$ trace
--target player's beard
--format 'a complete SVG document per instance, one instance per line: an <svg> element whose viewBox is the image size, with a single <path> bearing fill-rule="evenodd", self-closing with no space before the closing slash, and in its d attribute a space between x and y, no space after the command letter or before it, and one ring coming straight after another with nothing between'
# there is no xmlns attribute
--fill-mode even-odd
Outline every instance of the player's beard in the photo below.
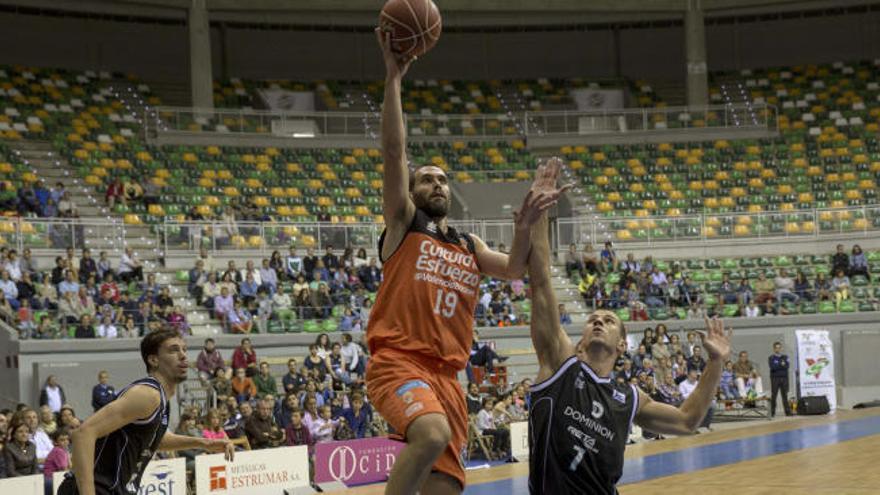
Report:
<svg viewBox="0 0 880 495"><path fill-rule="evenodd" d="M450 206L450 199L443 197L443 201L433 200L429 197L427 198L418 198L415 202L416 206L430 217L435 219L444 218L447 216Z"/></svg>

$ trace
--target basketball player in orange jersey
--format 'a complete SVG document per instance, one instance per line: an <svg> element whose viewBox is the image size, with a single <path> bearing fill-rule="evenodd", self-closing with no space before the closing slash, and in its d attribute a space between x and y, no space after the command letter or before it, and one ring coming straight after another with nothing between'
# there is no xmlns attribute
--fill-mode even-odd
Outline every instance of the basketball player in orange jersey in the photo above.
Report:
<svg viewBox="0 0 880 495"><path fill-rule="evenodd" d="M710 408L720 379L722 367L730 352L729 332L725 333L722 320L706 319L706 332L700 332L704 349L708 351L710 359L696 388L678 408L654 401L633 384L617 385L610 375L616 361L626 349L626 328L616 313L605 310L593 311L584 326L582 336L576 346L560 324L557 302L551 283L550 252L546 214L540 214L532 229L531 253L528 260L532 306L531 335L540 367L535 383L530 389L529 435L530 461L529 491L533 494L564 495L573 494L617 494L616 484L622 475L626 442L633 422L650 432L683 435L694 433ZM551 159L539 169L535 180L557 181L545 172L545 167L558 167L560 159Z"/></svg>
<svg viewBox="0 0 880 495"><path fill-rule="evenodd" d="M438 167L422 165L410 174L407 167L405 132L401 100L401 80L412 60L399 58L390 48L390 33L376 29L387 70L382 124L382 144L384 161L383 206L386 227L379 242L384 277L368 324L367 341L372 356L367 372L367 389L373 405L398 433L404 435L408 445L400 454L390 474L385 493L396 495L420 493L424 495L461 493L466 482L460 455L465 444L468 418L464 395L456 374L466 366L472 341L475 307L477 303L481 273L504 279L522 277L527 266L530 226L520 219L532 218L555 203L564 189L557 189L553 180L548 188L530 190L516 218L516 227L510 255L492 251L477 236L462 234L447 226L446 216L450 205L450 191L445 172Z"/></svg>

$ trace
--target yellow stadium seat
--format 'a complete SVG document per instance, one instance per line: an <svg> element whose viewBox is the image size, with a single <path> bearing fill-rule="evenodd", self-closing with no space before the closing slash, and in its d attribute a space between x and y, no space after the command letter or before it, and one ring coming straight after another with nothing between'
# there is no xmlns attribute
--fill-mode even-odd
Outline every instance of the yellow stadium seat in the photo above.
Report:
<svg viewBox="0 0 880 495"><path fill-rule="evenodd" d="M737 236L747 236L751 234L751 230L749 226L740 224L741 225L736 225L734 228L734 234Z"/></svg>

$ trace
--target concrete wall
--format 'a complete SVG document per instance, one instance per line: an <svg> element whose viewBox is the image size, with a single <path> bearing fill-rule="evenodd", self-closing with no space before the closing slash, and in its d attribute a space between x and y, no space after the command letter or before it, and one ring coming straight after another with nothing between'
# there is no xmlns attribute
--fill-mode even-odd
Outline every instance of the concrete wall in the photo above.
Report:
<svg viewBox="0 0 880 495"><path fill-rule="evenodd" d="M745 349L759 368L769 392L769 372L767 361L773 341L784 342L785 351L794 361L796 345L794 331L798 329L825 329L830 330L835 354L835 375L838 385L838 400L841 407L849 408L859 402L880 399L880 376L876 372L876 347L868 353L853 350L868 340L873 343L880 341L880 328L873 313L832 316L791 316L754 319L732 319L727 322L734 330L733 342L734 354ZM106 369L111 373L111 381L118 389L145 374L135 338L115 341L26 341L18 343L21 351L10 353L18 359L19 367L1 368L0 377L5 396L7 388L17 388L20 392L8 398L7 402L37 403L40 388L49 374L56 374L80 417L91 414L90 395L99 370ZM309 334L251 336L259 358L274 357L297 357L301 363L315 337ZM498 351L532 349L527 327L481 329L481 338L495 340ZM534 354L520 354L508 362L511 382L536 376L537 362ZM665 322L671 333L679 333L684 341L684 335L688 330L702 329L702 322L694 320ZM224 335L216 339L223 356L230 360L232 351L239 342L240 336ZM652 322L629 323L628 331L640 339L645 327L657 325ZM202 345L201 339L189 338L189 359L194 362ZM574 342L581 337L581 326L571 326L567 330ZM272 367L276 377L284 372L284 365ZM795 394L794 367L791 378L791 394ZM331 335L331 341L339 340L339 335Z"/></svg>
<svg viewBox="0 0 880 495"><path fill-rule="evenodd" d="M562 77L610 77L620 75L636 78L684 80L684 30L677 21L666 26L622 28L617 47L611 29L599 29L544 32L447 32L433 52L418 62L411 71L411 77L465 78ZM15 49L0 50L0 63L131 71L147 79L188 81L187 31L182 21L150 22L124 22L84 18L40 16L0 12L0 45ZM706 30L709 69L714 70L797 63L872 58L880 55L880 12L743 23L709 23ZM292 30L261 30L233 27L227 29L225 65L222 54L219 28L212 28L215 77L226 67L229 74L252 78L288 78L305 80L322 78L377 79L383 75L379 53L372 33ZM616 55L619 51L621 74L616 74Z"/></svg>

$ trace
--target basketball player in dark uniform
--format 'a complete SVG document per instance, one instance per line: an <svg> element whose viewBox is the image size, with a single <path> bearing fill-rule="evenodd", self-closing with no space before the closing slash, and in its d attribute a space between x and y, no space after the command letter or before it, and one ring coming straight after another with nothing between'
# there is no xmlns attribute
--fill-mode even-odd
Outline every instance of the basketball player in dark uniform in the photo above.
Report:
<svg viewBox="0 0 880 495"><path fill-rule="evenodd" d="M529 490L536 494L617 494L616 485L622 474L625 446L632 422L651 432L667 434L689 434L695 431L707 413L719 382L722 366L730 351L729 339L720 320L706 320L707 332L701 334L704 347L709 353L710 359L695 392L678 408L652 401L648 395L629 384L618 386L610 376L616 360L626 350L625 327L615 313L603 310L592 312L585 326L583 336L576 348L560 325L556 299L551 286L549 263L550 255L546 214L533 225L529 268L532 308L531 335L539 362L537 382L531 388L531 406L529 422L530 469ZM554 181L562 162L554 157L539 169L538 176L548 181Z"/></svg>
<svg viewBox="0 0 880 495"><path fill-rule="evenodd" d="M68 474L58 491L59 495L130 495L137 494L143 472L157 450L203 449L209 452L225 452L228 460L232 459L234 448L229 440L212 440L178 435L167 432L170 411L169 400L173 395L177 385L186 379L188 364L185 344L177 330L156 330L144 337L141 343L141 354L149 376L135 381L123 389L115 400L95 413L72 433L72 456L73 474Z"/></svg>

